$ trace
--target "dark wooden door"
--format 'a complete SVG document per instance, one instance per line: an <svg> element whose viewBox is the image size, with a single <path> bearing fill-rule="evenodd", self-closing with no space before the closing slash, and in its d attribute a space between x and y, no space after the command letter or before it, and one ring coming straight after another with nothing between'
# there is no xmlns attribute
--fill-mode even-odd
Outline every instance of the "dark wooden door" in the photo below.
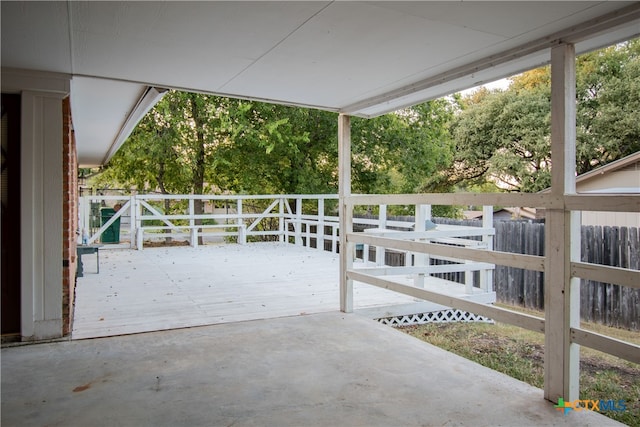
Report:
<svg viewBox="0 0 640 427"><path fill-rule="evenodd" d="M1 101L1 217L1 332L4 340L8 336L20 336L20 306L21 302L20 257L21 246L20 241L20 124L21 120L20 95L8 94L1 94Z"/></svg>

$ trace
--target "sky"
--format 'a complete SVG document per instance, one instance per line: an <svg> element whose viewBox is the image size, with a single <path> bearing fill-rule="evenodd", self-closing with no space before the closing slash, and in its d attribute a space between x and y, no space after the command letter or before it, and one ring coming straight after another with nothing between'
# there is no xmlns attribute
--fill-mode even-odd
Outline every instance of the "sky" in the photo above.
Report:
<svg viewBox="0 0 640 427"><path fill-rule="evenodd" d="M504 78L499 80L465 90L461 92L464 95L466 95L474 92L481 87L485 87L490 90L495 89L505 89L509 86L510 82L511 81L506 78Z"/></svg>

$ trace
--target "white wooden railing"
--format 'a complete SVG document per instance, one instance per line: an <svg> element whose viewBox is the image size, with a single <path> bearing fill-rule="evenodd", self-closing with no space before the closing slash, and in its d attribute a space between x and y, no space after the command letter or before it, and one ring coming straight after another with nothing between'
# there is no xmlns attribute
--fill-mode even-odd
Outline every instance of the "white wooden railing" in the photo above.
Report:
<svg viewBox="0 0 640 427"><path fill-rule="evenodd" d="M338 234L338 216L325 213L325 200L337 200L337 195L132 195L128 196L81 196L79 205L80 227L79 233L87 244L98 242L106 231L120 219L120 229L118 243L105 246L110 248L125 247L143 249L146 240L174 238L187 238L192 246L197 247L200 239L215 238L230 238L243 245L253 236L270 236L275 240L310 246L312 241L319 242L330 241L332 250L337 252ZM98 212L101 207L119 207L112 217L104 222ZM202 214L195 214L195 200L202 201L210 210ZM164 212L164 201L170 202L172 213ZM324 244L317 244L318 249L324 249ZM304 213L305 207L311 213ZM325 229L331 231L325 235Z"/></svg>
<svg viewBox="0 0 640 427"><path fill-rule="evenodd" d="M85 236L87 244L96 243L117 220L121 222L117 242L108 242L107 248L127 247L142 250L145 243L155 239L186 238L193 247L197 247L200 239L231 239L242 245L253 236L270 236L275 240L337 253L339 249L339 218L326 209L326 200L337 201L337 195L132 195L128 196L86 196L80 199L80 213L81 235ZM439 230L425 231L425 221L430 219L430 206L420 205L416 207L417 223L387 220L387 205L377 205L378 219L356 218L353 222L365 228L369 237L397 238L470 248L493 248L492 207L485 207L483 227L440 226ZM435 253L428 256L413 251L396 249L405 253L405 265L402 271L394 267L393 274L412 274L416 285L423 286L425 277L431 274L446 272L465 272L466 293L473 294L474 287L493 294L492 284L493 264L488 262L477 262ZM362 250L360 272L378 276L388 275L390 271L385 264L385 251L392 248L365 241L357 247ZM112 217L97 220L100 207L119 207ZM195 214L195 200L208 204L208 213ZM445 266L430 265L430 257L455 262ZM369 247L375 250L375 263L369 263ZM473 283L474 271L480 271L480 283ZM168 200L172 213L164 213L164 205ZM467 239L473 236L481 236L481 241Z"/></svg>
<svg viewBox="0 0 640 427"><path fill-rule="evenodd" d="M315 239L317 249L323 250L325 241L331 241L331 251L337 252L340 238L346 249L343 253L347 286L341 289L341 309L351 312L353 305L352 281L380 287L453 308L466 311L549 335L550 316L555 316L554 311L547 307L545 318L523 314L471 299L456 297L431 290L423 285L421 277L436 272L438 266L429 266L428 256L461 261L452 268L465 271L485 271L480 288L490 294L492 265L501 265L546 273L545 293L565 293L560 284L570 280L572 297L566 300L567 310L573 312L579 309L579 292L573 283L578 279L596 280L640 289L640 271L581 262L573 258L568 262L557 259L551 253L556 247L555 238L566 233L566 224L557 222L582 211L639 212L640 198L636 195L573 195L557 196L541 194L411 194L407 195L350 195L344 198L345 228L339 229L339 219L335 213L326 214L325 202L337 200L337 195L183 196L138 195L128 197L112 196L88 196L80 200L80 226L89 231L91 205L122 204L117 213L87 237L87 243L92 243L119 218L129 219L128 227L122 234L130 240L124 246L142 249L145 239L187 236L193 246L198 246L198 238L214 235L235 238L241 245L251 236L273 236L277 241L310 246ZM546 257L494 251L492 245L491 211L495 205L511 207L534 207L544 209L552 215L547 220ZM481 244L467 239L474 231L462 230L442 235L423 229L431 204L484 206L485 224L475 230L482 238ZM573 323L569 326L563 325L563 332L569 338L566 342L590 347L640 364L640 346L588 331ZM391 205L415 206L416 226L386 220L386 207ZM386 248L412 254L413 264L399 267L385 267L383 255ZM357 245L376 247L376 262L371 266L364 255L363 266L354 266L353 257ZM226 205L225 212L216 211L199 215L194 214L194 201L199 200ZM378 220L353 218L353 210L362 206L376 206L380 213ZM185 205L182 212L169 214L162 212L157 203L165 200L182 201ZM410 273L415 279L413 284L400 283L390 276ZM353 224L375 226L370 232L353 232ZM576 245L575 234L561 238L565 245ZM265 207L257 211L248 208L252 200ZM267 219L272 219L278 225L266 226ZM196 224L196 220L215 222L203 225ZM562 360L554 353L550 361ZM565 321L553 318L555 326ZM568 268L558 272L564 262ZM580 222L572 219L574 226Z"/></svg>
<svg viewBox="0 0 640 427"><path fill-rule="evenodd" d="M368 244L398 250L409 251L427 256L440 256L525 269L545 273L545 293L563 293L570 285L572 297L565 301L568 311L579 314L579 279L595 280L640 289L640 271L581 262L575 258L567 263L555 254L556 239L561 236L566 245L579 245L580 235L572 232L566 236L568 227L563 221L571 215L572 228L580 228L579 211L640 212L640 196L620 194L612 195L577 195L555 196L544 194L502 194L431 194L381 195L351 195L345 198L347 217L351 217L353 210L359 206L384 205L477 205L515 207L536 207L547 211L546 256L537 256L494 251L491 247L481 248L470 248L463 245L445 246L433 241L426 241L427 233L416 231L403 234L375 235L353 232L351 223L347 222L343 243L347 245L347 254L356 244ZM411 286L371 272L358 269L346 259L346 274L347 284L342 291L341 300L343 311L351 311L353 302L352 281L365 283L436 303L477 314L534 331L550 334L548 330L550 307L546 308L545 318L524 314L492 305L442 294L415 285ZM595 333L582 328L577 324L573 324L564 331L569 338L567 342L592 348L640 364L640 346ZM564 263L568 266L557 278L557 266ZM550 360L558 360L555 353ZM555 216L549 220L549 213ZM547 295L545 305L550 301ZM418 207L415 212L420 216Z"/></svg>

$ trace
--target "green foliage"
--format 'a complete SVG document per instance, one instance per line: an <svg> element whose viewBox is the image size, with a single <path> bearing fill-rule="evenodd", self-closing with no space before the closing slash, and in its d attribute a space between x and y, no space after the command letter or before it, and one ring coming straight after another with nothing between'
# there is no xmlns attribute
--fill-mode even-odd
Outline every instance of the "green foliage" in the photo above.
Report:
<svg viewBox="0 0 640 427"><path fill-rule="evenodd" d="M455 172L451 175L452 184L464 180L468 185L479 185L489 176L506 186L521 191L537 191L547 187L549 183L548 166L550 162L549 135L550 127L549 94L543 90L535 90L487 92L475 102L469 103L464 111L457 118L451 131L457 144Z"/></svg>
<svg viewBox="0 0 640 427"><path fill-rule="evenodd" d="M210 178L221 190L247 194L314 193L326 193L337 190L337 178L333 172L337 165L337 115L332 113L253 102L234 122L234 138L230 138L217 152L218 164L215 175Z"/></svg>
<svg viewBox="0 0 640 427"><path fill-rule="evenodd" d="M514 77L509 88L504 91L481 90L459 101L461 110L451 127L456 146L456 154L453 167L435 177L431 182L444 187L463 183L467 186L491 180L507 189L526 192L539 191L550 186L550 67L543 67ZM577 61L577 112L576 116L577 134L577 173L582 174L592 169L640 150L640 40L638 39L580 56Z"/></svg>
<svg viewBox="0 0 640 427"><path fill-rule="evenodd" d="M99 180L98 184L115 183L119 186L132 187L143 193L158 190L164 193L195 193L228 192L246 194L275 194L336 193L338 189L337 114L329 112L171 91L156 106L141 122L129 139L107 166ZM420 189L428 176L449 166L453 153L447 125L453 116L452 104L443 100L437 100L392 114L369 120L354 118L352 127L353 155L353 191L371 193L413 192Z"/></svg>
<svg viewBox="0 0 640 427"><path fill-rule="evenodd" d="M353 118L352 123L353 167L353 191L363 193L411 193L423 191L428 178L436 172L449 166L453 157L453 148L448 128L449 124L453 117L453 105L444 98L428 102L391 114L368 120Z"/></svg>
<svg viewBox="0 0 640 427"><path fill-rule="evenodd" d="M577 70L578 89L577 138L578 153L577 172L580 174L640 150L640 38L631 41L587 54L579 58Z"/></svg>

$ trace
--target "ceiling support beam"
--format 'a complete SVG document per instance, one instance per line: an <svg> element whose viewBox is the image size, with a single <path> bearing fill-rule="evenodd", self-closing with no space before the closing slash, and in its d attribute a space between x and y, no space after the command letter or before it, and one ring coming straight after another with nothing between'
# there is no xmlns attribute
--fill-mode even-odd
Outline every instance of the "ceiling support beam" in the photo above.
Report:
<svg viewBox="0 0 640 427"><path fill-rule="evenodd" d="M160 100L168 90L164 88L147 87L140 98L127 117L115 140L114 140L105 156L102 160L101 164L106 164L122 145L130 135L139 122Z"/></svg>
<svg viewBox="0 0 640 427"><path fill-rule="evenodd" d="M342 114L338 116L338 139L339 171L339 228L340 234L339 238L340 242L339 252L340 266L340 311L349 313L353 311L353 280L347 278L347 270L351 269L353 265L354 244L347 241L348 234L353 232L353 206L347 205L346 201L351 195L351 139L350 116Z"/></svg>
<svg viewBox="0 0 640 427"><path fill-rule="evenodd" d="M571 328L580 328L580 279L571 277L571 262L580 262L580 212L562 208L548 209L546 213L544 298L545 318L544 397L552 402L577 400L579 396L579 345L571 343ZM576 101L575 46L571 44L562 44L551 49L551 122L552 196L563 197L576 193Z"/></svg>

